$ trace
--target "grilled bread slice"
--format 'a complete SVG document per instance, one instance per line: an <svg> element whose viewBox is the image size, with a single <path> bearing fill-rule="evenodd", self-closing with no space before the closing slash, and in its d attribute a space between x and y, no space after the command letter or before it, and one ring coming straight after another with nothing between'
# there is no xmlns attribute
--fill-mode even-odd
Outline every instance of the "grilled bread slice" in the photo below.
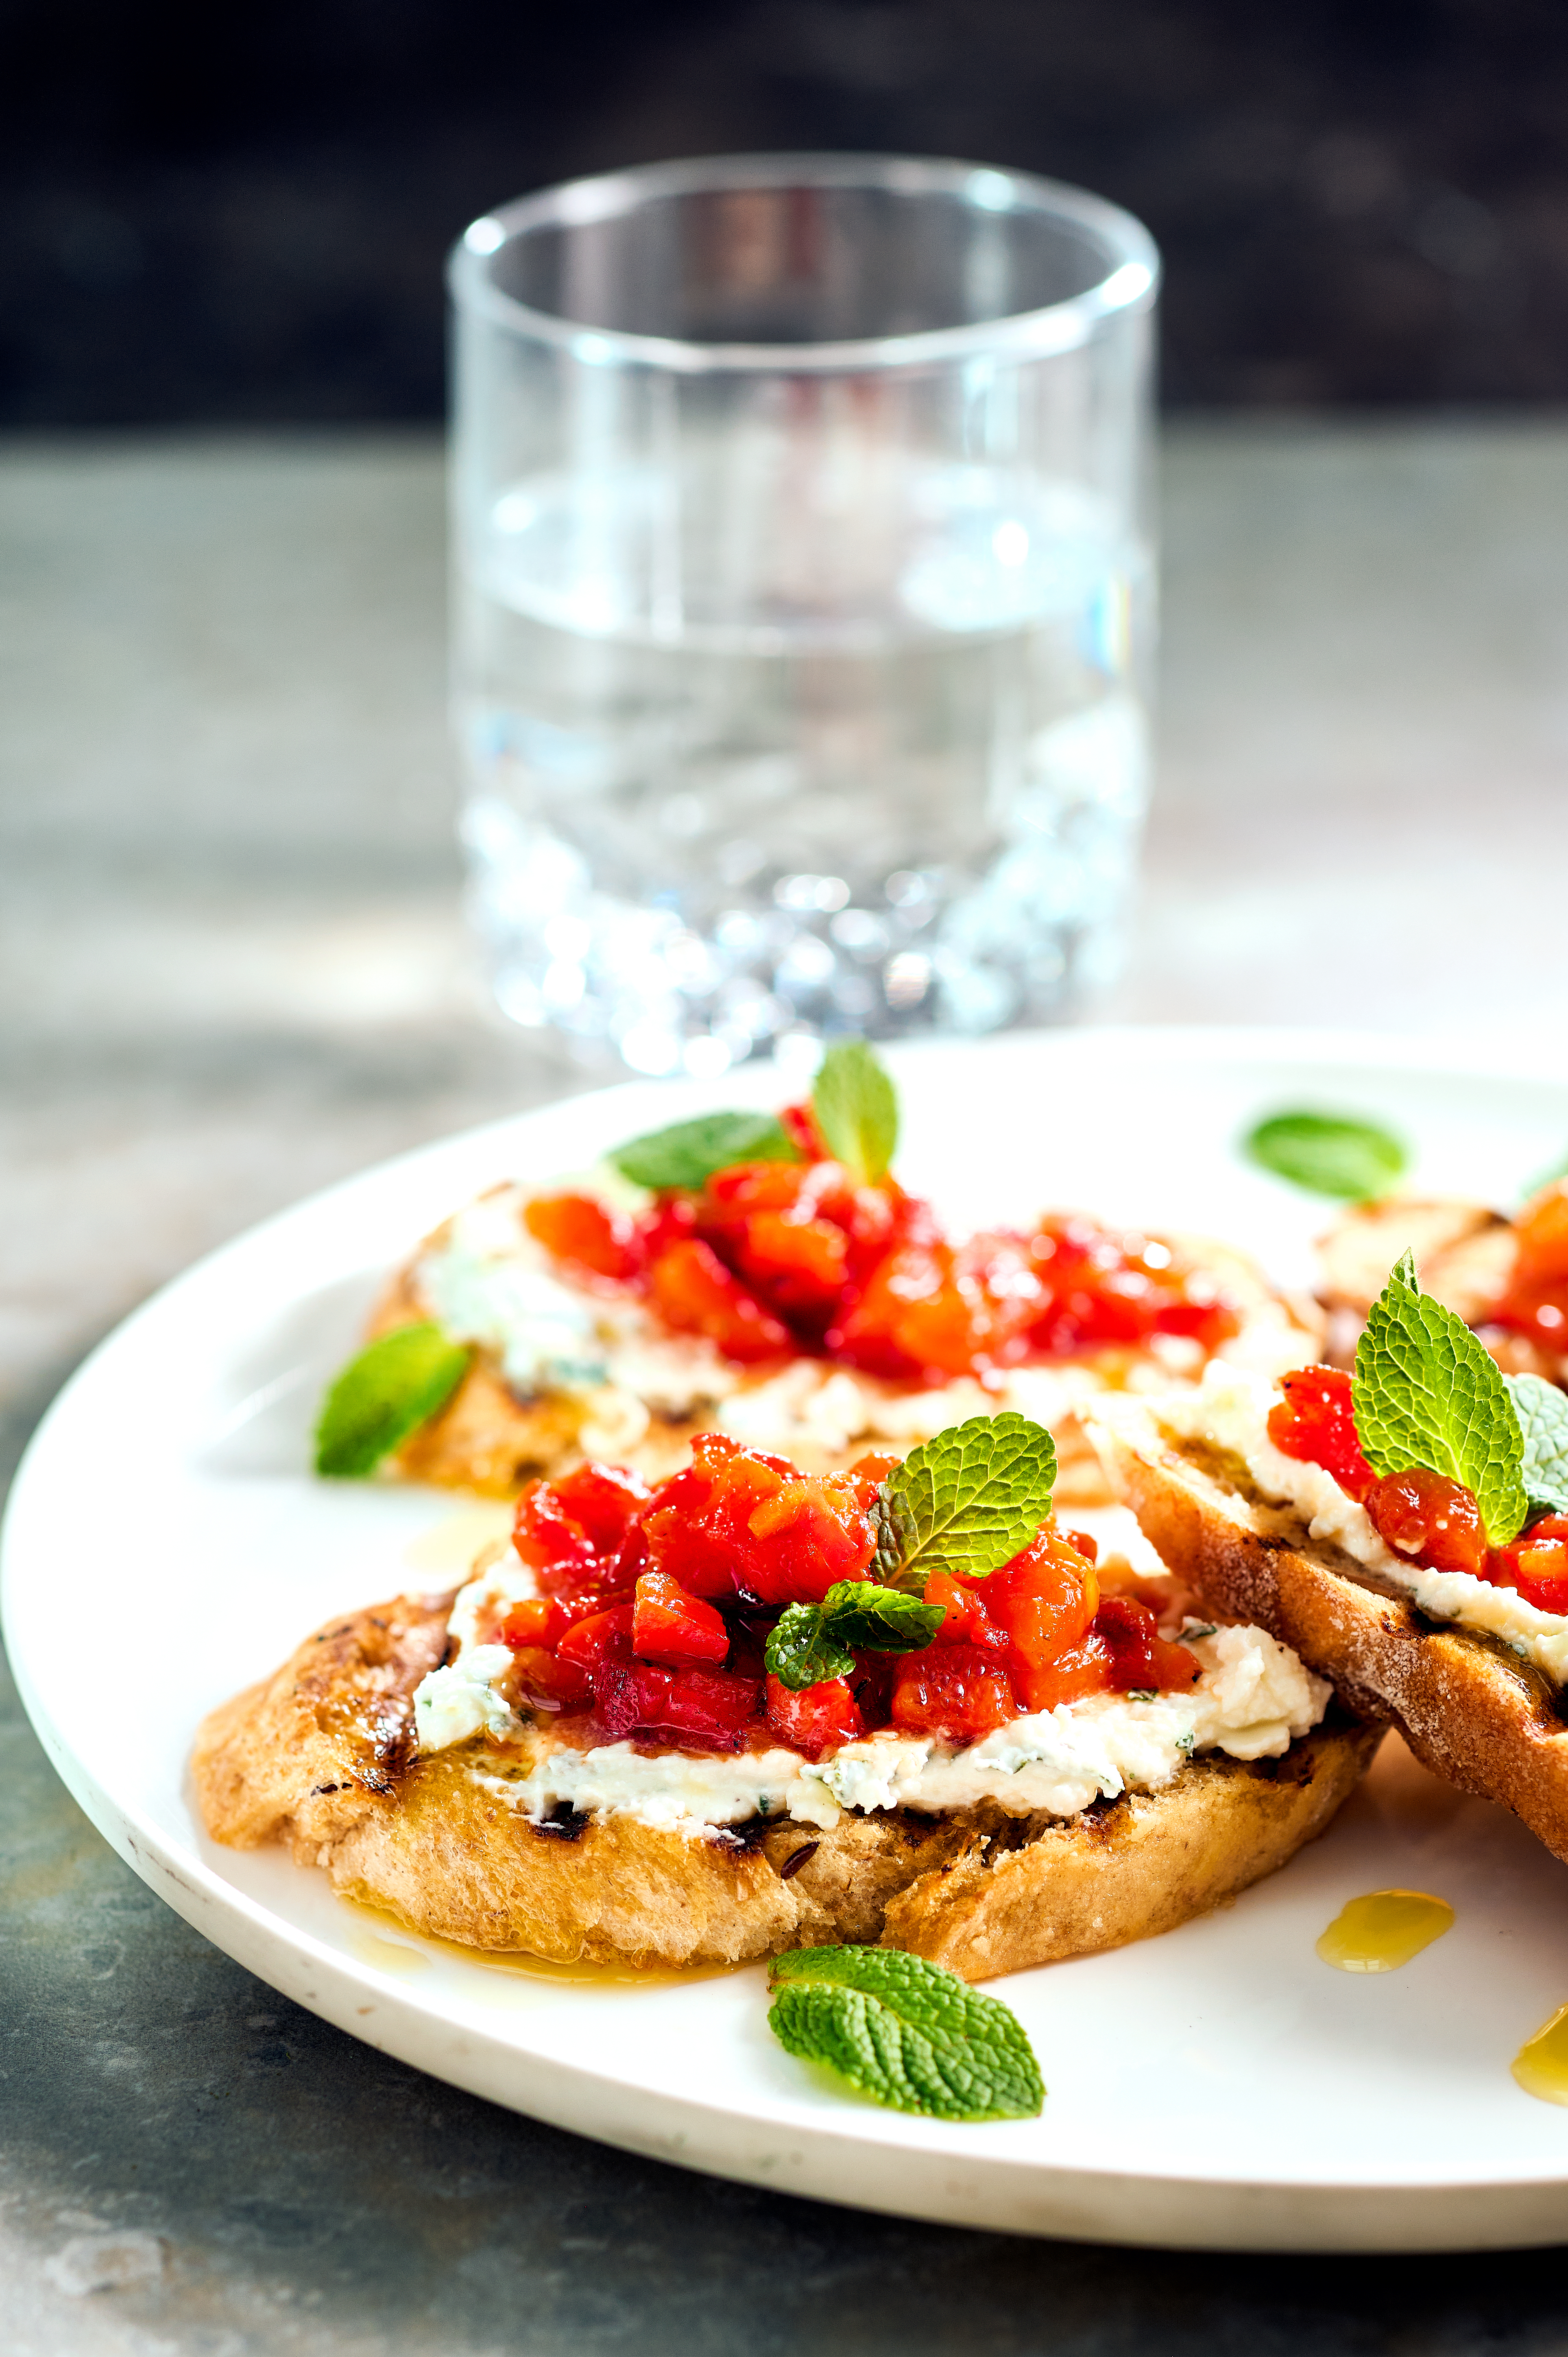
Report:
<svg viewBox="0 0 1568 2357"><path fill-rule="evenodd" d="M1118 1415L1116 1429L1098 1432L1113 1480L1165 1562L1219 1616L1255 1622L1294 1649L1359 1717L1395 1723L1422 1763L1465 1791L1509 1806L1559 1857L1568 1860L1568 1727L1552 1682L1497 1636L1426 1618L1398 1587L1335 1545L1314 1541L1299 1515L1262 1497L1238 1458L1169 1439L1150 1415Z"/></svg>
<svg viewBox="0 0 1568 2357"><path fill-rule="evenodd" d="M326 1624L274 1677L218 1709L201 1727L192 1763L198 1803L210 1835L239 1848L284 1839L298 1861L326 1869L338 1893L387 1909L415 1931L485 1950L521 1952L556 1961L671 1965L737 1964L797 1946L842 1941L897 1945L976 1980L1111 1947L1176 1927L1278 1867L1327 1824L1369 1766L1381 1729L1335 1717L1273 1760L1197 1758L1165 1788L1097 1804L1075 1818L1013 1817L993 1804L935 1814L907 1810L844 1814L829 1832L778 1817L693 1835L617 1815L591 1819L566 1811L536 1824L480 1780L497 1762L483 1738L425 1760L414 1755L413 1691L446 1653L451 1595L396 1600Z"/></svg>

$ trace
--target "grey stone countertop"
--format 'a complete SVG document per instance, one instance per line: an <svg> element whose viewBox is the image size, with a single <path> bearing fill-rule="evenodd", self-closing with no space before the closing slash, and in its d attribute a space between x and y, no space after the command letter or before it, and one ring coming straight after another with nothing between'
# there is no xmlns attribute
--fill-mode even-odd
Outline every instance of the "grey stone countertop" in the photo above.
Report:
<svg viewBox="0 0 1568 2357"><path fill-rule="evenodd" d="M441 461L430 439L357 436L13 445L0 455L0 1051L6 1149L0 1183L0 1471L81 1352L161 1279L269 1211L387 1152L580 1084L573 1072L485 1017L467 962L451 840L452 768L443 729ZM1563 2351L1568 2298L1554 2254L1412 2261L1232 2259L1047 2244L871 2217L703 2179L533 2125L392 2063L276 1996L178 1921L108 1850L52 1777L7 1686L0 1778L0 2312L14 2357L236 2357L254 2352L729 2357L1159 2352ZM1568 427L1508 425L1184 426L1167 447L1165 746L1143 903L1117 1017L1402 1026L1561 1056L1568 1018L1561 882L1568 863Z"/></svg>

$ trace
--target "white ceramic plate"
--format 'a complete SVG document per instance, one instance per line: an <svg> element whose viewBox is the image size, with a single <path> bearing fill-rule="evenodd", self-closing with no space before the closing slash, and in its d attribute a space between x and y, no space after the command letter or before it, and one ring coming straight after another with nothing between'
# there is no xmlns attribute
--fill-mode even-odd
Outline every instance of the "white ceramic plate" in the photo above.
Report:
<svg viewBox="0 0 1568 2357"><path fill-rule="evenodd" d="M715 1087L636 1082L408 1155L273 1220L199 1265L128 1320L69 1384L38 1433L16 1488L5 1541L5 1624L27 1709L60 1774L104 1835L186 1919L281 1991L360 2037L472 2091L588 2135L720 2174L875 2209L1028 2233L1224 2247L1385 2250L1535 2244L1568 2239L1568 2111L1527 2097L1509 2073L1515 2050L1568 1998L1568 1874L1509 1817L1441 1787L1391 1749L1326 1837L1232 1906L1155 1942L1015 1977L1000 1986L1033 2037L1050 2093L1033 2122L951 2126L881 2111L829 2092L769 2038L763 1971L639 1986L532 1975L439 1949L336 1901L314 1871L207 1844L189 1811L183 1762L199 1716L274 1666L322 1617L430 1580L476 1538L450 1497L394 1486L317 1484L304 1470L313 1408L383 1274L446 1211L504 1175L553 1176L638 1130L724 1101L779 1102L778 1076L756 1070ZM901 1174L966 1222L1078 1202L1114 1219L1207 1229L1251 1245L1284 1280L1305 1279L1322 1209L1240 1163L1233 1141L1259 1113L1291 1103L1363 1111L1398 1125L1417 1146L1416 1180L1508 1202L1568 1144L1568 1082L1452 1071L1421 1052L1352 1041L1170 1032L1026 1036L895 1055L907 1109ZM1389 1886L1430 1889L1455 1904L1455 1929L1398 1974L1349 1976L1319 1962L1314 1942L1348 1897Z"/></svg>

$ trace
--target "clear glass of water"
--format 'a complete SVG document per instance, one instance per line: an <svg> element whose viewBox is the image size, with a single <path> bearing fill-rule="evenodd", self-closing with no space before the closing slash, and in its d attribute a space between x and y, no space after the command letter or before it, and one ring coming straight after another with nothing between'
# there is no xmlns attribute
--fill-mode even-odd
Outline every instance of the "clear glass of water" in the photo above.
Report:
<svg viewBox="0 0 1568 2357"><path fill-rule="evenodd" d="M933 160L789 156L699 160L583 180L515 203L473 224L456 253L456 713L467 772L464 826L474 912L500 1007L651 1072L714 1076L735 1062L822 1034L972 1033L1069 1016L1112 974L1145 802L1154 586L1149 502L1149 397L1157 253L1135 220L1086 193L1020 174Z"/></svg>

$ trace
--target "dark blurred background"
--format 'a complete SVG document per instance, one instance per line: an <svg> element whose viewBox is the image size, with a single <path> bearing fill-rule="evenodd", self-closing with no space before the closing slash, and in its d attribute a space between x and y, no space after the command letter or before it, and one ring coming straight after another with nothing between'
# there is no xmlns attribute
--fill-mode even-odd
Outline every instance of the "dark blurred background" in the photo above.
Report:
<svg viewBox="0 0 1568 2357"><path fill-rule="evenodd" d="M915 151L1022 166L1090 185L1141 214L1168 258L1164 392L1172 406L1522 404L1568 396L1568 6L1555 0L280 0L242 8L188 0L0 0L0 422L14 426L431 419L443 408L443 252L467 221L493 202L567 175L678 154L796 146Z"/></svg>

